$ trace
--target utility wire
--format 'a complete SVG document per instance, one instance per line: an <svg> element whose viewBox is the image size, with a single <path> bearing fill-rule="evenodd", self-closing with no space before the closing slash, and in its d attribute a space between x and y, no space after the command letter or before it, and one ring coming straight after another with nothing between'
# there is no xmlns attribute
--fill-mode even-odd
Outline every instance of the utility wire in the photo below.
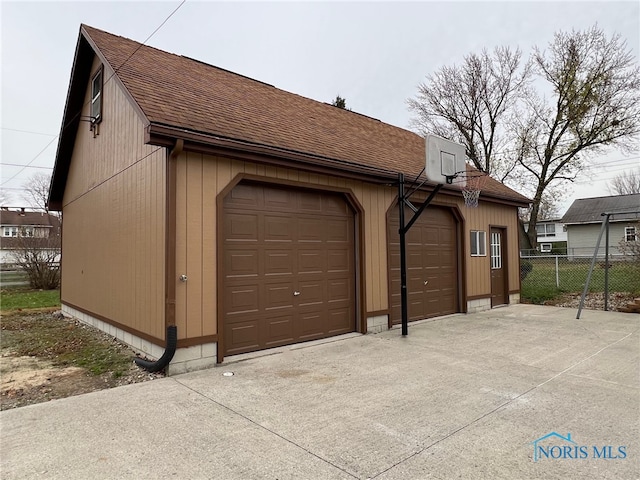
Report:
<svg viewBox="0 0 640 480"><path fill-rule="evenodd" d="M144 46L146 42L156 34L166 23L184 4L188 0L183 0L142 43L123 61L121 65L114 69L114 73L103 83L103 89L108 83L125 64ZM78 116L80 116L84 107L90 103L89 101L84 103L80 110L73 116L61 130L60 134L56 135L33 159L26 164L15 174L7 180L1 183L0 186L5 185L15 178L34 162L54 141L56 141Z"/></svg>
<svg viewBox="0 0 640 480"><path fill-rule="evenodd" d="M45 169L49 169L49 170L53 169L53 167L41 166L27 165L10 163L6 163L0 162L0 165L9 166L14 166L28 168Z"/></svg>
<svg viewBox="0 0 640 480"><path fill-rule="evenodd" d="M5 130L15 132L31 134L36 135L46 136L53 137L57 136L56 134L52 134L40 132L39 132L17 129L5 127L1 127L2 130Z"/></svg>

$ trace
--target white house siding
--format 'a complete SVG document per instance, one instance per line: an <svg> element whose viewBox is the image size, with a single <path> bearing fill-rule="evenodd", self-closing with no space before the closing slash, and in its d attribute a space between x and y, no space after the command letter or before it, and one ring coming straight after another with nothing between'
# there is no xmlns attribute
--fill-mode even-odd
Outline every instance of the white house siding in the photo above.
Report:
<svg viewBox="0 0 640 480"><path fill-rule="evenodd" d="M567 253L570 257L577 256L593 256L597 242L602 226L599 222L599 224L567 225ZM620 242L624 237L625 227L631 225L628 221L619 223L610 223L609 230L609 255L617 255L621 254L618 247ZM606 252L605 247L605 233L603 233L598 253L598 255L604 256Z"/></svg>

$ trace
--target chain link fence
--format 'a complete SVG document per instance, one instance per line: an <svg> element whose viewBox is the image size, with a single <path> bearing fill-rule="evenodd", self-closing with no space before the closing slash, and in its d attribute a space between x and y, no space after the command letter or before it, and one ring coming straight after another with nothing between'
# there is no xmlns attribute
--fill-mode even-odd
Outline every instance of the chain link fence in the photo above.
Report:
<svg viewBox="0 0 640 480"><path fill-rule="evenodd" d="M521 255L521 301L539 304L553 304L563 306L577 306L585 286L593 259L593 255L578 255L571 253L567 255ZM591 277L585 308L603 309L605 288L609 293L607 301L609 310L618 310L623 308L636 297L640 297L640 262L636 257L625 255L609 255L608 268L606 258L604 254L597 256Z"/></svg>

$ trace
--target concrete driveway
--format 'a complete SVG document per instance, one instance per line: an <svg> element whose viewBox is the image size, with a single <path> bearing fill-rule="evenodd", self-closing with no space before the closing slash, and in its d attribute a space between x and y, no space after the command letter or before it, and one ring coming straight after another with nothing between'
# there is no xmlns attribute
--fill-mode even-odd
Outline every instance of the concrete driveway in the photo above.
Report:
<svg viewBox="0 0 640 480"><path fill-rule="evenodd" d="M537 479L640 479L640 315L584 311L581 320L575 320L575 309L516 305L476 314L452 316L411 324L406 339L396 329L376 335L351 335L328 341L227 359L224 364L216 368L12 410L0 413L2 478L100 479L104 478L247 479Z"/></svg>

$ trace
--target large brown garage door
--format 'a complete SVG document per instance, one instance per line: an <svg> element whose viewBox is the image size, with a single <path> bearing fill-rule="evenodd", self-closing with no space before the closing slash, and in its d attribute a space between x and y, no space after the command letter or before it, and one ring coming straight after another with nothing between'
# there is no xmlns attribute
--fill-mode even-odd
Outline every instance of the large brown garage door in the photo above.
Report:
<svg viewBox="0 0 640 480"><path fill-rule="evenodd" d="M406 235L408 312L410 321L449 314L458 312L458 274L456 222L449 209L428 205ZM400 271L400 257L398 207L391 212L388 232L390 259L391 299L391 318L393 324L401 323ZM405 223L413 216L413 212L406 208Z"/></svg>
<svg viewBox="0 0 640 480"><path fill-rule="evenodd" d="M241 183L235 187L224 200L223 244L222 258L223 278L223 349L225 355L243 353L351 332L355 330L355 275L354 214L342 196L335 194L262 185Z"/></svg>

